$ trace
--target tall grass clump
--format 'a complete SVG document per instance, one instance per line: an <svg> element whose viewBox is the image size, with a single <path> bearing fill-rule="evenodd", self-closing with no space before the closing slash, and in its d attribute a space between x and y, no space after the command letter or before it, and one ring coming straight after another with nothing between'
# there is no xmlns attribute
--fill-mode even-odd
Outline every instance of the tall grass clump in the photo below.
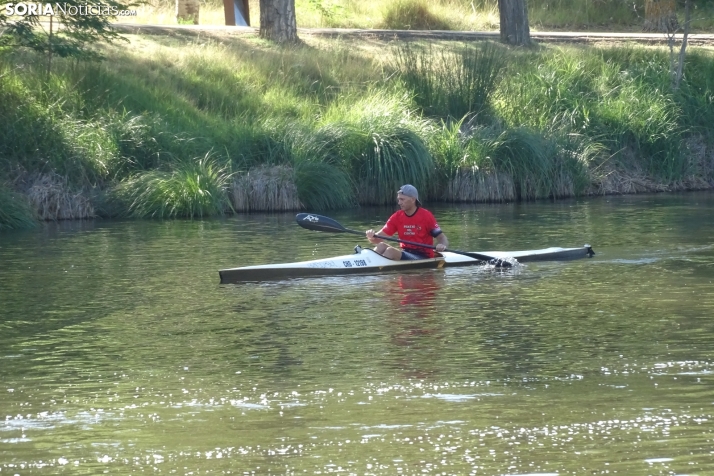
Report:
<svg viewBox="0 0 714 476"><path fill-rule="evenodd" d="M295 181L301 203L306 209L321 210L350 208L357 205L354 192L354 187L347 173L337 166L319 161L305 160L297 163L295 170Z"/></svg>
<svg viewBox="0 0 714 476"><path fill-rule="evenodd" d="M0 183L0 231L7 230L29 228L36 226L37 224L36 214L25 197L15 192L9 187Z"/></svg>
<svg viewBox="0 0 714 476"><path fill-rule="evenodd" d="M496 125L469 127L461 122L443 123L441 129L434 134L430 143L440 174L439 187L443 192L442 198L449 201L500 201L566 197L584 193L589 183L588 164L599 154L600 149L583 138L573 135L548 135L525 128L512 128L504 129Z"/></svg>
<svg viewBox="0 0 714 476"><path fill-rule="evenodd" d="M434 3L427 0L394 0L386 4L383 16L381 27L386 29L405 30L450 30L451 26L448 21L432 11L431 5Z"/></svg>
<svg viewBox="0 0 714 476"><path fill-rule="evenodd" d="M714 128L711 127L714 122L714 51L703 49L691 49L687 51L685 77L675 98L683 111L682 119L685 126L696 132L708 137L714 143Z"/></svg>
<svg viewBox="0 0 714 476"><path fill-rule="evenodd" d="M292 167L283 165L263 166L254 168L244 173L236 174L231 187L231 198L234 210L238 212L259 211L278 211L299 210L302 206L298 194L295 178L295 172Z"/></svg>
<svg viewBox="0 0 714 476"><path fill-rule="evenodd" d="M347 208L355 205L354 185L342 158L340 149L348 131L340 124L329 124L322 126L315 124L303 124L287 120L266 120L258 125L257 130L262 130L262 138L255 143L255 152L250 159L242 162L242 167L248 170L237 178L234 188L234 202L238 210L251 209L276 210L302 208L319 209ZM296 196L294 200L289 197L294 186Z"/></svg>
<svg viewBox="0 0 714 476"><path fill-rule="evenodd" d="M508 80L503 82L498 92L495 107L499 116L511 127L522 125L540 131L559 131L584 135L608 147L615 160L624 166L631 166L635 162L642 164L647 172L666 180L682 177L685 162L681 154L683 134L687 131L682 126L682 110L669 86L668 67L663 52L632 48L612 49L561 49L526 55L509 66Z"/></svg>
<svg viewBox="0 0 714 476"><path fill-rule="evenodd" d="M426 186L434 170L433 160L425 142L431 128L430 123L420 117L411 109L409 97L403 94L392 94L382 91L375 91L361 98L347 97L332 104L321 119L322 132L329 128L336 143L327 149L337 151L344 168L354 180L359 204L393 204L396 189L404 183L412 183L417 187Z"/></svg>
<svg viewBox="0 0 714 476"><path fill-rule="evenodd" d="M490 42L485 42L477 46L469 45L456 49L437 48L430 45L426 47L409 43L401 43L396 48L394 54L394 67L407 88L414 92L415 101L426 114L431 116L460 118L470 114L478 114L487 111L490 97L496 88L501 73L506 64L503 49Z"/></svg>
<svg viewBox="0 0 714 476"><path fill-rule="evenodd" d="M2 160L0 166L11 173L23 170L41 173L56 173L67 178L73 185L84 186L100 184L110 177L110 164L116 159L117 153L116 145L99 120L91 116L79 118L74 112L72 103L81 92L73 89L61 78L52 75L48 80L40 80L32 73L35 64L26 75L19 69L10 69L6 56L0 62L0 156Z"/></svg>
<svg viewBox="0 0 714 476"><path fill-rule="evenodd" d="M228 167L220 163L208 154L198 159L181 161L174 164L169 172L156 170L140 173L125 180L118 186L115 192L116 199L124 202L130 216L142 218L172 218L177 217L196 218L220 215L233 208L227 195L232 175Z"/></svg>
<svg viewBox="0 0 714 476"><path fill-rule="evenodd" d="M314 125L314 127L293 128L292 133L287 136L290 144L296 183L301 203L308 209L327 209L348 208L356 205L355 186L347 168L347 161L342 155L348 151L344 149L349 142L352 131L342 123L329 123L322 125Z"/></svg>

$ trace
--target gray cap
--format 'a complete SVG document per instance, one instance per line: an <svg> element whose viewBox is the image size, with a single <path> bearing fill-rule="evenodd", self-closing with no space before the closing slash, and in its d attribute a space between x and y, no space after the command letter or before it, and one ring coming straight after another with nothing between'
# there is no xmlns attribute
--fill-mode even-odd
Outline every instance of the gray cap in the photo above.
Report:
<svg viewBox="0 0 714 476"><path fill-rule="evenodd" d="M422 206L421 202L419 201L417 188L410 184L404 184L398 191L398 193L400 193L406 196L411 197L416 199L416 203L418 206Z"/></svg>

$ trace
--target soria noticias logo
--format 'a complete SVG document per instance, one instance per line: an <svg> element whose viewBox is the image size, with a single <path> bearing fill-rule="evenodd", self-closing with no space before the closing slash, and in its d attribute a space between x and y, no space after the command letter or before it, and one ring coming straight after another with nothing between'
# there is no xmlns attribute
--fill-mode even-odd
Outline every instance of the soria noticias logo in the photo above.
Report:
<svg viewBox="0 0 714 476"><path fill-rule="evenodd" d="M5 4L5 14L8 16L53 16L60 14L74 16L136 16L136 10L120 10L117 6L98 3L90 4L44 3L38 2L19 2Z"/></svg>

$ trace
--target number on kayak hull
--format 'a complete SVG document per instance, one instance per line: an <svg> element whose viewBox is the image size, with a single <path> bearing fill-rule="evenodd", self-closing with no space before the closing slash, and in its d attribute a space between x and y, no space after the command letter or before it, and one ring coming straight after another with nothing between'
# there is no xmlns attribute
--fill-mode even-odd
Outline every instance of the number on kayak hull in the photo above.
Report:
<svg viewBox="0 0 714 476"><path fill-rule="evenodd" d="M350 269L353 265L357 267L363 267L367 266L367 264L365 260L358 260L350 261L347 260L343 261L344 268L345 267Z"/></svg>

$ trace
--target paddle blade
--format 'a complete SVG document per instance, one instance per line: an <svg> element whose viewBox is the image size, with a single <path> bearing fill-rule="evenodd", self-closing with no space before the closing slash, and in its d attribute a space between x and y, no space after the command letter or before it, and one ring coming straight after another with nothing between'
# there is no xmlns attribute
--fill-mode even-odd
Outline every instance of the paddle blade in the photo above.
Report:
<svg viewBox="0 0 714 476"><path fill-rule="evenodd" d="M296 222L302 227L310 230L337 233L343 233L347 231L341 224L331 218L319 215L306 213L300 213L296 215Z"/></svg>

